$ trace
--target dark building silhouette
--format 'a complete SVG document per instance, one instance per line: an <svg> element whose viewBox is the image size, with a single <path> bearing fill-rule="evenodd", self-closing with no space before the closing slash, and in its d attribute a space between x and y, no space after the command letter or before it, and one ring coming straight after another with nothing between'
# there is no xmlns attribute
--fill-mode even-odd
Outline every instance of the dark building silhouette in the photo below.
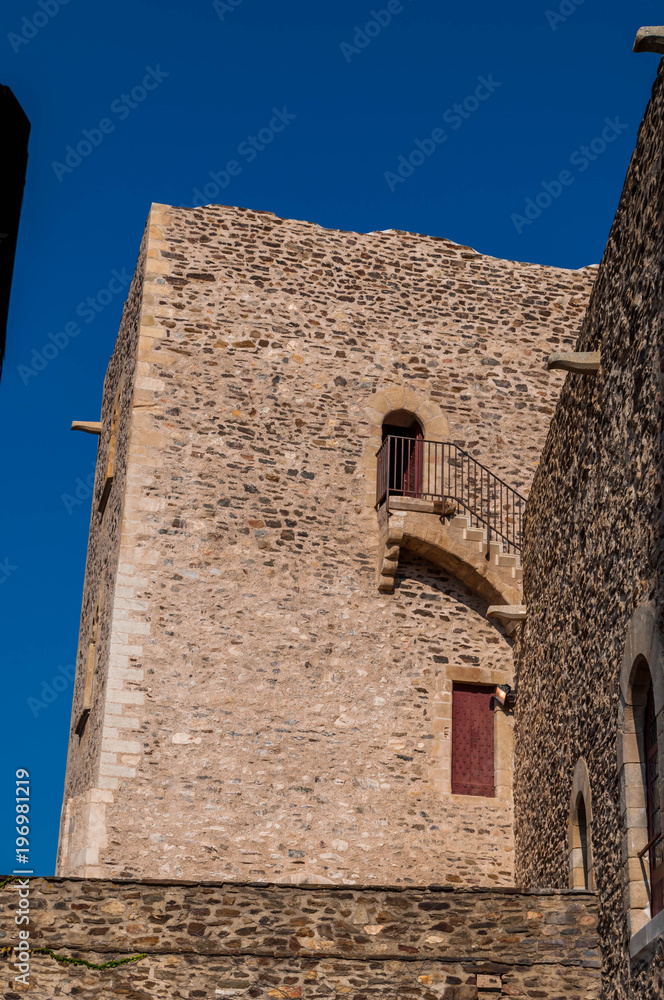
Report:
<svg viewBox="0 0 664 1000"><path fill-rule="evenodd" d="M5 351L8 311L19 223L27 165L30 124L23 110L9 87L0 85L0 120L3 137L3 155L5 180L0 205L0 375Z"/></svg>

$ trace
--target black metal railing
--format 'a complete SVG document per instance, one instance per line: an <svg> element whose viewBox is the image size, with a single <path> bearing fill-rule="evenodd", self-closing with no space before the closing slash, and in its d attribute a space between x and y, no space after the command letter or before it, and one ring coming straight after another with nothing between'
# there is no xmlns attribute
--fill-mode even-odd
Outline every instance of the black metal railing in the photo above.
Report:
<svg viewBox="0 0 664 1000"><path fill-rule="evenodd" d="M391 496L433 501L452 501L469 520L469 526L482 526L486 528L489 542L495 538L503 542L507 552L521 552L523 521L526 502L525 498L467 453L452 443L431 441L410 437L400 437L389 435L377 454L377 484L376 507L385 503L389 512Z"/></svg>

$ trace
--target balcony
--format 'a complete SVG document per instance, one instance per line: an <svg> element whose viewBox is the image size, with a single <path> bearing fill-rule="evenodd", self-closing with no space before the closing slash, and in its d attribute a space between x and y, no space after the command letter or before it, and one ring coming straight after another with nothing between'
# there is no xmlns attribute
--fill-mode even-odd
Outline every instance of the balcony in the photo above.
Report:
<svg viewBox="0 0 664 1000"><path fill-rule="evenodd" d="M462 449L449 442L430 441L415 437L388 435L377 454L377 483L376 508L385 507L386 512L407 511L430 513L450 518L460 514L466 522L467 534L475 529L478 537L485 538L488 553L492 542L499 542L503 553L521 555L522 546L523 518L527 500Z"/></svg>

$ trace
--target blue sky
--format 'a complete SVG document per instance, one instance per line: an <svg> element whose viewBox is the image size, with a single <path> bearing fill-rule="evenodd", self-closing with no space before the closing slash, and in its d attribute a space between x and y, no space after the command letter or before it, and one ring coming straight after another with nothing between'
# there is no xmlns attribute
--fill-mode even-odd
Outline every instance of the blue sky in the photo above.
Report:
<svg viewBox="0 0 664 1000"><path fill-rule="evenodd" d="M391 228L443 236L496 256L575 268L600 260L658 64L657 56L630 52L637 27L661 22L661 3L611 0L481 0L463 5L434 0L341 0L323 5L294 0L118 0L112 5L70 0L4 0L0 17L0 82L11 86L32 121L30 157L0 398L5 483L0 524L0 591L4 703L0 781L0 872L14 869L14 772L21 767L32 773L33 870L46 875L54 869L72 693L69 668L75 661L96 438L68 431L72 419L98 420L103 379L151 201L190 206L207 183L220 192L208 200L260 209L330 227L364 232Z"/></svg>

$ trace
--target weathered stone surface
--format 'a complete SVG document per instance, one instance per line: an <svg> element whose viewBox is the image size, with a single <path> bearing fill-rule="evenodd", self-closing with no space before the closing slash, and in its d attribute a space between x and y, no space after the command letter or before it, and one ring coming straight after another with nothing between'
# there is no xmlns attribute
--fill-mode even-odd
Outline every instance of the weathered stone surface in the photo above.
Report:
<svg viewBox="0 0 664 1000"><path fill-rule="evenodd" d="M579 342L579 351L602 350L602 368L591 380L570 376L565 383L531 492L526 519L524 588L529 613L518 649L516 732L516 815L517 879L525 885L559 887L568 884L569 819L574 771L581 758L586 760L592 808L591 839L594 878L600 901L600 936L603 955L603 998L662 998L663 946L650 963L630 967L629 938L650 915L644 877L648 865L636 856L648 840L643 803L642 748L628 723L624 684L640 655L648 659L659 692L662 683L663 555L662 539L664 279L661 254L664 243L664 77L661 65Z"/></svg>
<svg viewBox="0 0 664 1000"><path fill-rule="evenodd" d="M31 948L43 948L98 964L146 952L142 961L104 972L64 965L45 955L32 955L30 997L83 996L168 998L215 996L217 990L239 990L244 997L400 996L474 1000L489 977L499 984L499 995L580 1000L597 999L599 982L595 898L591 893L420 889L337 889L309 887L50 879L31 881ZM4 889L0 917L0 947L12 948L16 932L17 887L11 884ZM12 997L12 964L5 978L5 997Z"/></svg>
<svg viewBox="0 0 664 1000"><path fill-rule="evenodd" d="M154 205L105 388L58 869L67 874L303 880L507 884L512 880L511 756L501 749L496 759L496 799L458 799L449 792L451 682L511 683L511 645L501 625L486 621L486 602L434 566L401 553L395 595L377 591L382 526L375 510L375 458L383 416L406 408L436 440L447 434L520 492L526 493L563 378L543 370L551 350L573 348L596 270L568 271L483 257L446 240L401 233L345 234L273 215L217 206L196 210ZM80 743L76 734L92 620L101 595L102 607L93 708ZM103 484L111 416L121 386L117 470L103 516L96 510ZM488 579L490 568L475 540L475 559L483 572L462 579ZM511 566L496 571L514 583L513 604L521 587Z"/></svg>
<svg viewBox="0 0 664 1000"><path fill-rule="evenodd" d="M664 54L664 26L647 26L639 29L634 42L633 51L638 53L643 52L650 52L660 54Z"/></svg>

